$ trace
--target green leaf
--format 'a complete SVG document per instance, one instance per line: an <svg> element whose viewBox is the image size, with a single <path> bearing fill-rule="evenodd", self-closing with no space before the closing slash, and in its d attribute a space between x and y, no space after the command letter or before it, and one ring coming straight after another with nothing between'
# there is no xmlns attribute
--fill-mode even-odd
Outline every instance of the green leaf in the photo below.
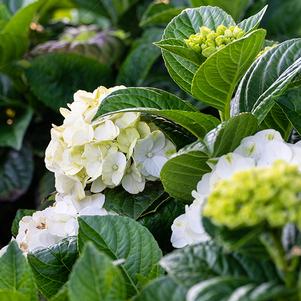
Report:
<svg viewBox="0 0 301 301"><path fill-rule="evenodd" d="M152 282L143 289L133 300L134 301L164 301L168 300L169 301L181 301L185 300L186 294L186 290L181 286L176 284L173 280L168 277L165 276L157 279Z"/></svg>
<svg viewBox="0 0 301 301"><path fill-rule="evenodd" d="M118 216L94 216L92 217L83 217L79 218L79 234L78 239L79 249L82 250L84 245L87 241L92 241L98 249L106 254L113 260L123 259L126 261L120 266L126 281L128 296L138 291L137 285L139 280L137 276L140 275L148 278L157 276L150 274L157 268L157 264L160 259L162 254L157 243L149 231L144 227L130 218ZM147 279L151 280L152 278Z"/></svg>
<svg viewBox="0 0 301 301"><path fill-rule="evenodd" d="M261 123L274 105L276 100L288 90L290 84L299 73L300 75L301 65L301 39L293 39L282 43L268 51L253 63L241 81L235 96L231 104L231 112L232 116L242 112L252 112Z"/></svg>
<svg viewBox="0 0 301 301"><path fill-rule="evenodd" d="M7 22L8 22L11 17L11 15L9 11L8 10L8 9L5 4L1 3L0 6L0 28L3 28Z"/></svg>
<svg viewBox="0 0 301 301"><path fill-rule="evenodd" d="M260 129L274 129L280 132L283 138L287 141L291 134L291 132L293 127L291 121L288 119L292 118L292 120L296 120L297 113L295 112L293 113L287 108L278 103L278 99L277 101L269 112L260 126ZM291 116L294 115L294 117Z"/></svg>
<svg viewBox="0 0 301 301"><path fill-rule="evenodd" d="M247 0L235 0L231 1L219 0L190 0L193 6L197 7L202 5L207 6L207 5L216 6L220 7L236 19L239 19L244 13L251 1Z"/></svg>
<svg viewBox="0 0 301 301"><path fill-rule="evenodd" d="M192 190L196 189L197 184L201 179L202 175L203 175L211 170L207 164L208 155L201 151L188 151L185 153L180 153L166 162L161 171L160 178L164 187L165 191L171 196L186 202L190 202L192 198L191 194Z"/></svg>
<svg viewBox="0 0 301 301"><path fill-rule="evenodd" d="M197 65L199 65L206 59L202 55L187 47L184 41L176 39L165 39L155 43L153 43L157 46L164 50L164 49L172 53L182 57L188 60Z"/></svg>
<svg viewBox="0 0 301 301"><path fill-rule="evenodd" d="M204 138L207 132L217 126L221 122L217 118L213 117L213 116L198 112L189 112L177 110L161 110L157 111L153 110L141 110L141 112L154 114L155 115L160 116L172 121L181 126L198 138Z"/></svg>
<svg viewBox="0 0 301 301"><path fill-rule="evenodd" d="M20 58L24 54L28 47L29 43L29 36L28 38L30 24L40 5L39 0L21 9L13 16L10 19L5 25L5 27L1 30L0 35L0 50L1 54L0 59L0 69L5 68L7 64L14 60Z"/></svg>
<svg viewBox="0 0 301 301"><path fill-rule="evenodd" d="M126 298L125 282L119 269L116 265L115 266L108 256L98 251L96 247L91 243L87 243L82 255L75 265L70 276L69 285L68 284L69 290L70 301L82 301L86 300L93 301L124 301Z"/></svg>
<svg viewBox="0 0 301 301"><path fill-rule="evenodd" d="M226 13L220 8L207 6L193 9L187 9L185 10L171 21L167 26L162 37L163 40L170 39L178 39L183 41L188 38L192 34L194 34L199 31L199 27L204 26L214 29L219 25L223 24L226 26L235 25L235 23L231 16ZM199 67L199 64L194 63L190 60L166 50L162 51L165 64L171 77L182 89L188 93L191 93L191 88L194 75Z"/></svg>
<svg viewBox="0 0 301 301"><path fill-rule="evenodd" d="M13 201L15 200L26 192L31 182L33 171L33 161L32 152L30 148L25 145L20 151L10 150L1 150L0 169L0 201Z"/></svg>
<svg viewBox="0 0 301 301"><path fill-rule="evenodd" d="M99 116L124 109L141 107L139 108L149 108L163 110L168 110L173 109L187 111L195 111L195 108L187 102L170 93L164 91L159 89L149 88L127 88L118 90L112 93L107 97L103 100L94 118L100 117Z"/></svg>
<svg viewBox="0 0 301 301"><path fill-rule="evenodd" d="M68 291L68 287L67 284L69 283L66 283L59 291L56 295L51 298L50 301L69 301Z"/></svg>
<svg viewBox="0 0 301 301"><path fill-rule="evenodd" d="M268 6L266 5L265 7L256 14L244 20L237 25L239 27L245 31L246 32L248 32L257 28L259 25L266 11Z"/></svg>
<svg viewBox="0 0 301 301"><path fill-rule="evenodd" d="M76 260L78 256L77 246L76 242L76 238L72 237L63 240L57 244L45 249L38 250L29 254L28 255L28 260L33 272L37 286L43 295L49 298L55 295L67 281L72 267Z"/></svg>
<svg viewBox="0 0 301 301"><path fill-rule="evenodd" d="M173 7L172 5L163 3L151 3L143 15L140 22L140 26L145 27L143 26L159 25L166 24L173 18L179 14L183 9L184 8Z"/></svg>
<svg viewBox="0 0 301 301"><path fill-rule="evenodd" d="M214 107L223 112L226 118L229 118L230 114L230 103L237 84L248 68L249 68L259 52L262 48L265 36L265 30L259 29L248 34L242 38L229 44L209 57L200 67L195 74L192 83L192 93L197 99Z"/></svg>
<svg viewBox="0 0 301 301"><path fill-rule="evenodd" d="M204 141L205 144L211 157L218 157L233 151L238 147L240 143L243 138L254 134L258 128L258 123L256 118L251 114L247 113L243 113L230 119L222 123L216 128L211 131L205 136Z"/></svg>
<svg viewBox="0 0 301 301"><path fill-rule="evenodd" d="M24 297L24 301L37 301L37 294L32 274L29 266L27 262L26 258L22 252L19 248L16 242L12 241L9 245L5 253L0 257L0 291L5 290L18 293L16 295L22 294ZM16 300L14 296L11 300Z"/></svg>
<svg viewBox="0 0 301 301"><path fill-rule="evenodd" d="M110 189L105 192L106 198L105 207L107 210L111 210L121 215L124 215L132 218L136 220L154 203L163 195L164 191L161 183L157 182L149 182L141 193L133 195L125 191L122 187L118 187L114 189Z"/></svg>
<svg viewBox="0 0 301 301"><path fill-rule="evenodd" d="M283 112L287 117L293 125L296 130L297 130L300 135L301 133L301 89L300 87L296 87L290 89L283 95L277 99L277 104L282 108Z"/></svg>
<svg viewBox="0 0 301 301"><path fill-rule="evenodd" d="M27 296L23 294L16 291L5 289L0 289L0 301L26 301L30 300Z"/></svg>
<svg viewBox="0 0 301 301"><path fill-rule="evenodd" d="M11 231L13 236L16 237L18 233L19 229L19 223L24 216L31 216L35 211L36 210L26 209L18 209L18 211L17 211L14 219L12 224Z"/></svg>
<svg viewBox="0 0 301 301"><path fill-rule="evenodd" d="M3 104L0 103L0 109L3 105L5 107L9 107L9 109L14 111L16 115L12 118L7 117L6 124L1 125L0 130L0 146L5 147L11 147L17 150L21 149L23 141L23 138L31 120L33 112L29 106L23 106L17 105L19 106ZM13 123L8 125L7 121L11 121Z"/></svg>
<svg viewBox="0 0 301 301"><path fill-rule="evenodd" d="M243 279L246 279L251 282L280 281L273 263L265 259L256 260L251 257L234 252L226 252L223 248L212 241L208 241L200 244L187 247L175 251L167 255L161 259L160 264L167 272L170 277L179 284L183 285L188 288L199 282L219 276L231 276Z"/></svg>
<svg viewBox="0 0 301 301"><path fill-rule="evenodd" d="M56 53L52 54L47 54L34 59L31 66L27 71L28 82L35 96L47 106L55 110L63 106L72 99L74 93L80 88L83 90L92 91L101 85L108 86L112 83L110 82L111 75L109 69L95 60L80 55L68 53Z"/></svg>
<svg viewBox="0 0 301 301"><path fill-rule="evenodd" d="M276 284L272 282L264 283L260 284L248 283L246 280L233 277L216 277L216 278L204 281L196 285L189 290L187 296L187 301L258 301L263 301L278 300L278 298L288 297L292 295L293 290L288 289L282 285Z"/></svg>
<svg viewBox="0 0 301 301"><path fill-rule="evenodd" d="M129 86L142 86L150 71L152 66L156 62L160 55L159 49L152 44L161 38L162 34L162 29L158 28L152 28L145 31L142 37L134 43L131 50L121 66L118 75L116 82L122 84Z"/></svg>

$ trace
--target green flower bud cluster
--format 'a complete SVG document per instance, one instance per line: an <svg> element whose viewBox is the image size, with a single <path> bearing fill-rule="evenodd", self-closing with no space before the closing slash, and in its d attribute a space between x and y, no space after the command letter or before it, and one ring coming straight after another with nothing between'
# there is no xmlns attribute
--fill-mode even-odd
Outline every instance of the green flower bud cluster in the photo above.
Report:
<svg viewBox="0 0 301 301"><path fill-rule="evenodd" d="M270 46L265 47L264 49L259 52L256 58L260 57L261 56L267 52L268 51L276 47L277 45L278 47L278 43L276 43Z"/></svg>
<svg viewBox="0 0 301 301"><path fill-rule="evenodd" d="M192 34L189 38L185 40L186 45L190 48L196 52L202 53L203 56L208 57L228 44L242 37L246 33L242 29L237 26L233 26L227 27L223 25L219 25L215 31L205 26L200 27L199 33Z"/></svg>
<svg viewBox="0 0 301 301"><path fill-rule="evenodd" d="M214 223L226 226L232 229L245 227L249 227L261 224L265 224L272 228L278 228L283 226L288 223L294 223L301 228L301 174L296 166L282 161L278 161L269 167L259 167L235 173L230 179L220 181L216 186L211 194L208 198L203 211L204 216L211 218Z"/></svg>

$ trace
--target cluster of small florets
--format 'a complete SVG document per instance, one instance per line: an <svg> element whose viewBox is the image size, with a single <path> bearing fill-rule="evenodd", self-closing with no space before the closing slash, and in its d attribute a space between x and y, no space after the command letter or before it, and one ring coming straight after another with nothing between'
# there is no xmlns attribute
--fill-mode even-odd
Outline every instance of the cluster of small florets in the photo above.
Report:
<svg viewBox="0 0 301 301"><path fill-rule="evenodd" d="M172 235L171 239L173 246L178 248L208 240L209 238L201 222L202 210L205 205L208 198L220 182L227 181L222 187L229 189L228 196L233 194L233 198L250 198L249 202L253 202L248 190L249 185L254 185L256 179L248 180L250 175L247 171L252 170L259 169L258 173L262 172L262 168L269 168L276 162L280 160L292 165L297 166L301 171L301 142L294 144L286 143L278 131L272 130L263 130L252 136L244 138L239 145L234 151L213 160L209 160L208 164L212 169L212 171L204 175L197 185L196 190L191 193L195 200L190 206L186 206L185 213L176 218L172 226ZM255 200L261 200L261 197L268 199L268 193L278 193L282 200L292 198L284 183L296 181L290 175L286 181L287 175L282 173L287 171L278 167L274 167L274 172L278 171L278 174L273 178L277 184L282 186L276 186L275 191L271 192L271 186L265 186L260 180L256 181L257 189L256 195L259 197ZM278 210L277 198L274 205L268 208L277 211L269 212L271 215L270 225L284 224L283 214L288 214ZM241 186L238 195L234 195L232 184L229 179L238 172ZM241 222L246 218L247 214L245 211L243 218L241 213L231 214L230 222L234 225ZM296 185L291 187L293 198L298 188L299 183L288 183L288 185ZM227 213L233 207L225 208L219 212L228 220ZM263 217L254 216L257 211L254 209L253 214L249 219L249 222L257 223L253 219L261 218ZM246 171L245 182L242 183L240 172ZM289 211L290 215L287 220L293 220L293 211ZM253 203L246 207L246 211L253 207L254 199ZM216 202L218 206L221 206L220 202ZM236 212L238 212L239 208L234 208Z"/></svg>
<svg viewBox="0 0 301 301"><path fill-rule="evenodd" d="M100 87L93 92L79 91L75 93L73 103L69 104L69 109L62 108L60 112L65 118L62 126L53 126L51 133L51 141L46 150L45 162L48 169L55 173L56 189L59 193L70 195L77 200L83 199L86 195L86 190L90 193L100 193L106 188L113 188L120 185L131 194L136 194L143 191L147 180L152 181L159 179L161 168L168 159L176 150L174 144L155 126L142 121L139 113L132 112L120 113L94 120L93 119L102 100L112 92L123 87L117 87L110 89Z"/></svg>
<svg viewBox="0 0 301 301"><path fill-rule="evenodd" d="M243 37L245 33L242 29L237 26L233 26L227 27L223 25L219 25L215 31L205 26L200 27L199 33L192 34L189 38L185 40L186 45L190 48L196 52L201 53L204 57L208 57L232 42Z"/></svg>
<svg viewBox="0 0 301 301"><path fill-rule="evenodd" d="M301 215L301 200L300 196L301 188L301 174L296 165L292 165L282 161L277 161L270 167L253 168L235 173L230 179L220 181L215 187L207 199L206 203L203 210L203 215L210 218L216 224L225 226L232 229L244 227L249 227L264 224L273 228L278 227L282 227L288 223L296 223L300 221Z"/></svg>

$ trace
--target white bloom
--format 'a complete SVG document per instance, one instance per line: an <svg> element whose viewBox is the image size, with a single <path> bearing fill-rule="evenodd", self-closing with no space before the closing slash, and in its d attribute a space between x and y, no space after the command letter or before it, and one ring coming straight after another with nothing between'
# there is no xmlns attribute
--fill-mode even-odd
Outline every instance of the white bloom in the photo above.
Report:
<svg viewBox="0 0 301 301"><path fill-rule="evenodd" d="M83 159L83 164L85 168L88 177L90 177L92 181L96 179L100 176L102 172L102 168L103 160L102 150L99 144L94 143L92 144L87 144L85 145L83 155L82 153Z"/></svg>
<svg viewBox="0 0 301 301"><path fill-rule="evenodd" d="M186 205L185 209L185 213L176 218L171 226L172 232L171 240L172 244L175 248L181 248L188 245L196 244L208 240L208 236L205 231L202 225L201 220L201 209L203 204L203 200L197 199L189 206Z"/></svg>
<svg viewBox="0 0 301 301"><path fill-rule="evenodd" d="M107 187L105 183L103 182L102 177L98 177L97 179L93 181L91 186L90 191L93 193L99 193L101 192Z"/></svg>
<svg viewBox="0 0 301 301"><path fill-rule="evenodd" d="M133 127L136 123L138 120L140 116L140 113L130 112L127 112L123 113L119 113L112 116L112 118L117 126L121 129L124 129L128 127Z"/></svg>
<svg viewBox="0 0 301 301"><path fill-rule="evenodd" d="M110 120L105 120L105 121L96 127L94 133L95 137L97 141L110 141L115 139L119 134L119 128Z"/></svg>
<svg viewBox="0 0 301 301"><path fill-rule="evenodd" d="M128 192L132 194L138 194L138 193L143 191L145 187L145 179L140 173L135 165L135 163L131 163L133 164L127 168L124 176L122 180L122 185L124 189Z"/></svg>
<svg viewBox="0 0 301 301"><path fill-rule="evenodd" d="M124 154L120 152L112 152L107 155L104 159L102 176L103 182L107 185L115 185L115 186L119 185L121 181L125 171L126 165L126 158Z"/></svg>
<svg viewBox="0 0 301 301"><path fill-rule="evenodd" d="M129 158L132 156L134 147L135 147L137 141L140 137L139 132L134 128L127 128L125 129L120 131L120 133L117 139L118 146L120 150L121 151L127 154L128 159Z"/></svg>
<svg viewBox="0 0 301 301"><path fill-rule="evenodd" d="M69 194L73 196L76 199L82 199L85 195L85 191L84 189L86 180L85 182L81 181L75 177L69 177L63 174L59 173L55 173L55 187L58 193Z"/></svg>
<svg viewBox="0 0 301 301"><path fill-rule="evenodd" d="M94 136L94 133L92 125L84 121L82 117L80 116L75 115L75 116L72 115L64 120L64 123L62 127L64 128L62 135L65 143L70 147L70 146L74 146L83 145L87 143L91 142Z"/></svg>
<svg viewBox="0 0 301 301"><path fill-rule="evenodd" d="M175 151L175 147L170 141L165 138L164 134L160 131L156 130L150 134L145 138L137 141L134 151L133 156L138 168L144 176L151 176L159 178L160 176L161 169L168 159L169 156Z"/></svg>

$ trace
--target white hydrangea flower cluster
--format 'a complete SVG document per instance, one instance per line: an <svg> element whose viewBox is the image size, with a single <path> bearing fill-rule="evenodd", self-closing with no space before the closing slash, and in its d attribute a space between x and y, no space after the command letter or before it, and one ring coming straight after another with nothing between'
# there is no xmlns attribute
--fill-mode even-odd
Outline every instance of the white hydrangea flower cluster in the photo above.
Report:
<svg viewBox="0 0 301 301"><path fill-rule="evenodd" d="M174 144L165 137L163 133L153 125L143 122L140 118L140 113L132 112L119 113L110 116L93 119L103 99L115 90L124 88L123 85L108 89L100 87L93 92L79 91L74 94L74 102L68 105L69 109L63 108L59 111L65 117L62 126L53 126L51 133L51 141L47 147L45 159L46 167L55 174L56 184L56 190L60 193L68 194L79 200L85 198L85 189L93 193L100 193L106 188L113 188L121 184L125 190L132 194L136 194L143 191L147 180L153 181L158 179L163 165L176 150Z"/></svg>
<svg viewBox="0 0 301 301"><path fill-rule="evenodd" d="M19 223L19 232L15 239L21 249L25 254L38 249L49 247L68 237L77 235L78 231L78 226L77 217L83 215L106 215L110 213L104 208L105 196L99 192L98 194L88 195L83 199L79 201L74 200L71 196L58 194L56 196L56 201L54 205L41 211L37 211L31 216L24 216Z"/></svg>
<svg viewBox="0 0 301 301"><path fill-rule="evenodd" d="M279 132L271 129L261 131L254 135L243 139L238 147L234 151L218 158L214 163L208 162L212 170L210 173L205 174L199 182L196 191L191 192L194 199L193 203L185 208L185 213L176 218L173 223L171 240L172 244L175 248L181 248L187 245L195 244L209 239L201 223L201 210L206 199L217 183L221 180L230 178L236 172L248 169L254 167L262 167L271 166L275 161L280 160L297 165L301 171L301 141L295 144L286 143Z"/></svg>

